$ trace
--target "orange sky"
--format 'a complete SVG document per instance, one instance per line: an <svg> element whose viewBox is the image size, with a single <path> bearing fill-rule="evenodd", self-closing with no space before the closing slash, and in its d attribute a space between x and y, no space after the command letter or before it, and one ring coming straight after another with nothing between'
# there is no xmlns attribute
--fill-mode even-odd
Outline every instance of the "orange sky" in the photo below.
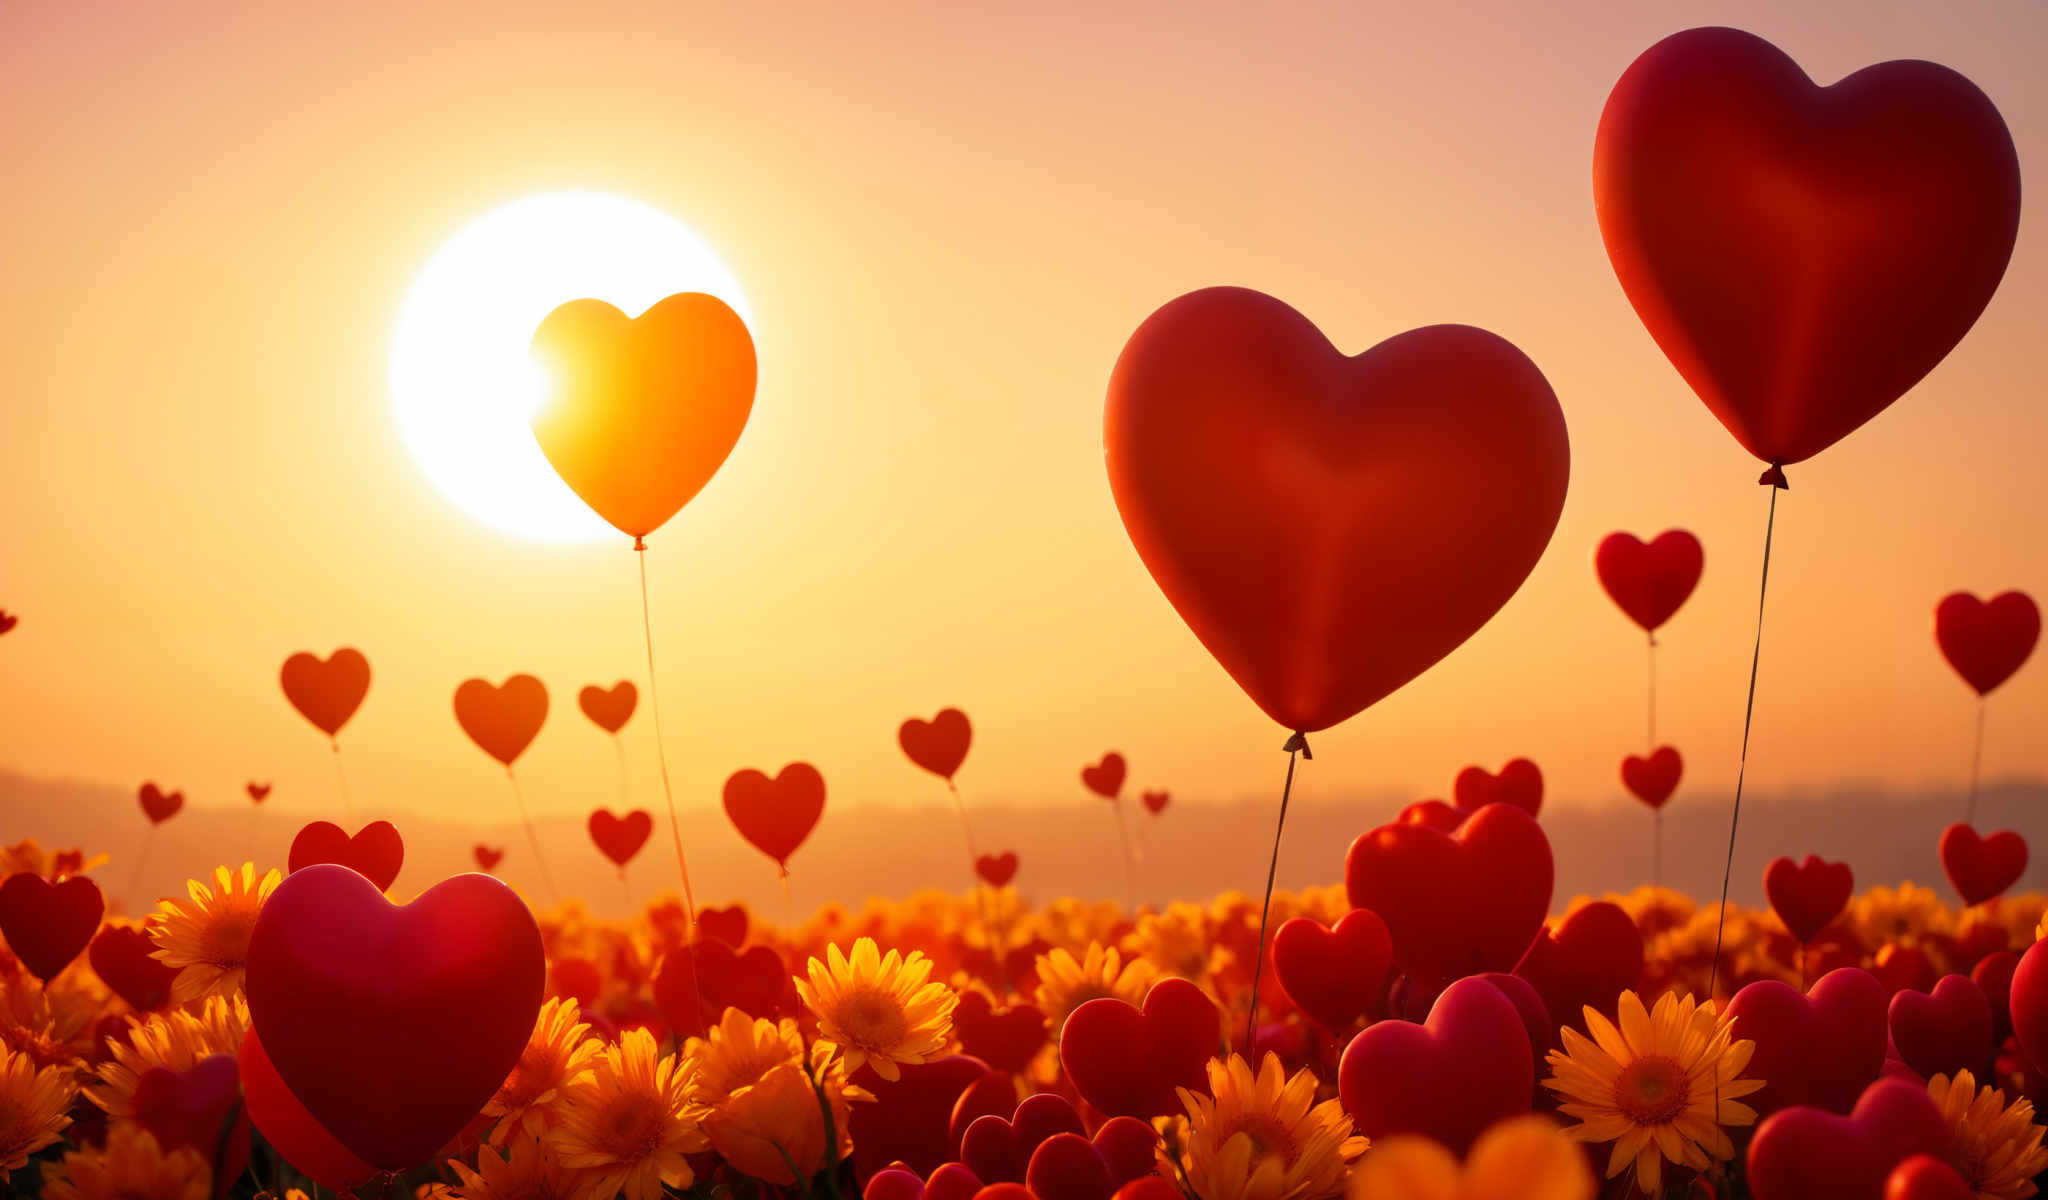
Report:
<svg viewBox="0 0 2048 1200"><path fill-rule="evenodd" d="M1596 589L1589 555L1608 530L1690 526L1707 546L1702 588L1665 633L1661 728L1692 766L1682 796L1724 793L1733 780L1766 495L1750 462L1683 386L1631 313L1601 251L1588 183L1593 128L1610 84L1639 50L1689 24L1732 23L1774 40L1824 81L1883 58L1928 57L1971 75L2003 110L2026 168L2048 159L2048 18L2035 3L1457 5L1024 7L1003 18L933 3L884 22L837 5L737 15L659 3L601 18L556 4L312 16L248 6L139 6L115 22L77 5L9 5L0 15L0 272L0 605L23 619L0 643L0 768L123 784L154 778L204 804L238 802L243 779L276 779L278 807L333 810L327 746L280 697L276 669L290 651L360 645L376 669L367 705L342 735L354 788L379 804L498 815L508 802L495 767L456 730L448 698L467 675L539 674L557 707L520 769L536 809L580 811L615 795L609 746L572 708L577 686L643 675L633 557L620 543L540 545L486 528L443 499L407 456L384 382L394 317L411 279L445 237L510 199L565 188L610 191L664 208L704 235L747 289L762 366L754 418L720 477L658 536L648 557L671 756L682 803L708 806L729 772L806 757L823 768L835 805L934 796L893 745L899 719L958 704L979 734L960 782L966 794L1086 805L1075 771L1112 746L1132 759L1132 788L1168 786L1185 799L1268 794L1279 782L1281 737L1202 651L1148 579L1119 524L1100 461L1103 385L1126 336L1157 304L1199 285L1243 283L1292 302L1350 352L1417 324L1463 320L1511 338L1546 371L1571 425L1574 480L1551 551L1499 618L1432 672L1316 744L1301 794L1439 793L1462 763L1537 757L1560 801L1617 802L1616 760L1641 746L1642 638ZM2048 254L2028 212L2004 287L1962 347L1892 411L1793 474L1780 514L1750 778L1764 792L1864 781L1906 788L1961 780L1972 706L1927 635L1932 604L1949 589L2048 591L2048 487L2039 478ZM1994 697L1986 772L2047 773L2048 669L2036 663ZM627 728L637 803L659 803L646 713Z"/></svg>

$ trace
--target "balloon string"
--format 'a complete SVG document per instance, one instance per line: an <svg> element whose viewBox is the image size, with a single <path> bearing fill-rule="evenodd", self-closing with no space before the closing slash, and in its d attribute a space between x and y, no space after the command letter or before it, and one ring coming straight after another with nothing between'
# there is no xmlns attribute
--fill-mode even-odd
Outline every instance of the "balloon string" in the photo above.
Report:
<svg viewBox="0 0 2048 1200"><path fill-rule="evenodd" d="M638 554L640 587L643 613L643 629L646 651L650 705L655 726L658 760L671 828L673 843L684 893L687 926L686 940L694 940L696 919L694 896L683 847L669 772L666 762L665 745L654 662L649 611L644 541L636 537L634 548Z"/></svg>
<svg viewBox="0 0 2048 1200"><path fill-rule="evenodd" d="M1123 852L1126 880L1126 904L1127 910L1135 920L1137 906L1135 898L1136 870L1130 839L1119 796L1110 798Z"/></svg>
<svg viewBox="0 0 2048 1200"><path fill-rule="evenodd" d="M1977 710L1969 789L1966 805L1966 824L1974 825L1976 804L1979 787L1980 769L1985 726L1986 700L1980 695Z"/></svg>
<svg viewBox="0 0 2048 1200"><path fill-rule="evenodd" d="M620 811L626 812L629 801L628 776L627 763L622 740L615 731L610 735L616 750Z"/></svg>
<svg viewBox="0 0 2048 1200"><path fill-rule="evenodd" d="M1661 887L1661 844L1662 810L1658 809L1653 811L1653 852L1652 887Z"/></svg>
<svg viewBox="0 0 2048 1200"><path fill-rule="evenodd" d="M1723 946L1726 909L1746 768L1747 752L1752 724L1770 556L1774 527L1776 499L1781 486L1772 486L1760 580L1758 613L1746 704L1737 781L1735 789L1717 925L1715 946L1706 1001L1713 1002ZM1774 465L1771 472L1778 475L1779 469ZM1715 1095L1718 1103L1718 1078Z"/></svg>
<svg viewBox="0 0 2048 1200"><path fill-rule="evenodd" d="M1270 903L1277 871L1277 860L1296 764L1298 757L1313 758L1303 732L1295 732L1283 748L1289 753L1288 763L1262 904L1251 995L1246 1020L1245 1059L1255 1065L1255 1036L1259 991L1264 961Z"/></svg>
<svg viewBox="0 0 2048 1200"><path fill-rule="evenodd" d="M546 866L537 832L528 814L516 775L511 765L507 763L506 772L520 816L536 859L536 865L552 904L560 904L560 895Z"/></svg>
<svg viewBox="0 0 2048 1200"><path fill-rule="evenodd" d="M1657 643L1653 633L1647 637L1648 682L1647 697L1647 746L1646 753L1654 753L1657 746L1656 737L1656 653Z"/></svg>
<svg viewBox="0 0 2048 1200"><path fill-rule="evenodd" d="M128 891L130 897L135 898L140 890L144 867L151 847L156 826L153 820L145 831L143 842L137 858ZM134 900L137 905L137 916L141 915L142 904L139 898Z"/></svg>
<svg viewBox="0 0 2048 1200"><path fill-rule="evenodd" d="M996 964L998 978L1007 996L1008 983L1001 959L1002 955L996 941L996 932L987 897L982 887L980 876L979 854L960 792L952 778L947 776L946 782L959 818L969 860L969 880L975 896L977 909Z"/></svg>
<svg viewBox="0 0 2048 1200"><path fill-rule="evenodd" d="M330 742L335 770L342 801L344 821L352 824L352 810L351 797L343 765L337 737L330 735Z"/></svg>

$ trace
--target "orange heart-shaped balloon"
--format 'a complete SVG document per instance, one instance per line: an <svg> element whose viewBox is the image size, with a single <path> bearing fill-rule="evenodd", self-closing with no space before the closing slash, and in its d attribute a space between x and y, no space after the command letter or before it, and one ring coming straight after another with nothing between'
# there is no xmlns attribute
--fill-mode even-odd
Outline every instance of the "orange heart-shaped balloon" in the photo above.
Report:
<svg viewBox="0 0 2048 1200"><path fill-rule="evenodd" d="M702 293L681 293L662 300L634 319L599 299L574 300L554 310L535 331L531 354L546 377L547 396L530 421L542 450L564 481L603 519L637 540L662 525L703 488L729 455L750 415L757 375L755 348L744 321L721 299Z"/></svg>
<svg viewBox="0 0 2048 1200"><path fill-rule="evenodd" d="M825 785L819 770L805 762L793 762L772 779L757 769L740 770L729 778L723 790L724 807L733 824L747 841L776 861L786 876L788 859L808 837L821 816L825 801Z"/></svg>
<svg viewBox="0 0 2048 1200"><path fill-rule="evenodd" d="M337 734L359 707L370 683L370 666L365 656L357 649L345 647L335 651L325 660L309 652L295 653L286 660L281 670L281 686L290 703L313 725L331 737Z"/></svg>
<svg viewBox="0 0 2048 1200"><path fill-rule="evenodd" d="M478 677L464 681L454 694L454 709L459 724L472 740L488 754L509 768L538 733L548 711L548 696L544 685L532 675L516 674L497 687Z"/></svg>
<svg viewBox="0 0 2048 1200"><path fill-rule="evenodd" d="M630 680L619 680L610 690L589 684L579 692L579 705L588 718L606 732L616 735L633 714L637 704L637 688Z"/></svg>

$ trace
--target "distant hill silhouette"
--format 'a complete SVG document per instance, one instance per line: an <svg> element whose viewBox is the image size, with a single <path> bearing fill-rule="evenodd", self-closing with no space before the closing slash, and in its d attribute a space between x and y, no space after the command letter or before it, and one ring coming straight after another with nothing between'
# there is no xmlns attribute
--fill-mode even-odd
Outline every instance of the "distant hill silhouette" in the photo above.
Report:
<svg viewBox="0 0 2048 1200"><path fill-rule="evenodd" d="M1859 889L1908 879L1935 887L1953 902L1935 851L1940 831L1963 812L1959 794L1898 794L1848 787L1833 795L1747 796L1730 894L1741 903L1762 904L1761 867L1775 855L1817 853L1852 864ZM791 860L790 901L801 914L830 899L856 907L869 896L903 897L924 886L960 891L969 880L957 822L942 796L927 805L829 808L811 839ZM1131 798L1125 816L1141 839L1139 901L1204 900L1227 888L1255 892L1263 883L1274 815L1273 801L1175 802L1161 817L1151 817ZM982 850L1020 854L1017 885L1034 904L1063 894L1122 901L1125 877L1113 819L1105 803L976 805L969 802ZM34 779L0 770L0 840L32 836L45 844L113 855L94 875L126 912L138 909L126 894L147 826L131 790L104 785ZM193 804L154 831L139 890L146 897L183 893L184 881L245 860L282 868L292 836L311 815L244 804L230 808ZM1626 889L1648 880L1651 819L1638 805L1549 803L1542 818L1557 857L1557 907L1577 893ZM471 847L480 841L508 850L498 873L537 903L547 903L524 833L515 820L479 825L372 809L356 813L356 823L391 818L405 839L408 854L393 894L406 899L441 877L474 868ZM718 904L741 898L773 921L785 911L773 864L737 838L721 811L699 804L682 812L683 833L700 902ZM1393 817L1402 802L1385 797L1347 801L1299 800L1291 810L1278 878L1283 889L1339 882L1345 849L1356 835ZM1727 834L1727 797L1694 797L1677 800L1665 811L1664 881L1701 899L1718 893ZM537 826L556 883L603 914L627 911L627 891L591 844L580 818L548 817ZM2048 888L2048 782L2019 780L1985 788L1980 797L1978 829L2014 828L2036 849L2021 888ZM631 868L631 893L638 902L678 884L666 823L656 799L656 831Z"/></svg>

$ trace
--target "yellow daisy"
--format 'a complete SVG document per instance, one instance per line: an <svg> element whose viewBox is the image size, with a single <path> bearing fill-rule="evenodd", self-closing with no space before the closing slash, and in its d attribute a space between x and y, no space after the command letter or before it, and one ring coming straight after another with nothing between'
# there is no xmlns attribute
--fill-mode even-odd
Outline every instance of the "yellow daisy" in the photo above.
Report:
<svg viewBox="0 0 2048 1200"><path fill-rule="evenodd" d="M575 1174L564 1169L556 1158L546 1152L538 1138L522 1134L511 1139L508 1156L501 1158L495 1149L486 1147L478 1151L478 1167L474 1170L458 1159L448 1161L459 1182L445 1194L464 1200L573 1200L578 1184Z"/></svg>
<svg viewBox="0 0 2048 1200"><path fill-rule="evenodd" d="M1971 1072L1961 1070L1951 1079L1938 1073L1929 1080L1928 1089L1950 1129L1950 1141L1944 1156L1981 1200L2023 1200L2038 1193L2032 1179L2048 1168L2048 1150L2042 1146L2044 1129L2035 1122L2034 1107L2023 1097L2008 1106L2003 1091L1987 1086L1979 1089Z"/></svg>
<svg viewBox="0 0 2048 1200"><path fill-rule="evenodd" d="M29 1055L0 1046L0 1177L25 1165L31 1155L56 1142L71 1120L66 1114L78 1091L74 1071L68 1066L39 1067Z"/></svg>
<svg viewBox="0 0 2048 1200"><path fill-rule="evenodd" d="M195 1010L174 1010L131 1021L127 1040L109 1040L110 1056L96 1064L97 1081L88 1083L85 1093L92 1102L116 1118L133 1116L133 1093L142 1074L159 1066L180 1073L205 1058L218 1053L236 1054L251 1022L245 998L238 995L231 997L210 996Z"/></svg>
<svg viewBox="0 0 2048 1200"><path fill-rule="evenodd" d="M211 1167L196 1150L184 1146L165 1154L153 1135L131 1122L115 1122L102 1149L73 1149L59 1162L43 1163L42 1196L47 1200L206 1200L211 1191Z"/></svg>
<svg viewBox="0 0 2048 1200"><path fill-rule="evenodd" d="M695 1178L685 1156L705 1148L696 1105L687 1100L694 1064L675 1055L658 1058L656 1041L646 1029L632 1029L595 1059L594 1063L563 1089L554 1125L544 1137L545 1147L565 1167L577 1172L576 1195L584 1200L608 1200L622 1191L628 1200L660 1200L664 1184L687 1189Z"/></svg>
<svg viewBox="0 0 2048 1200"><path fill-rule="evenodd" d="M839 1048L848 1074L868 1063L886 1081L900 1078L899 1064L918 1064L943 1052L959 997L942 983L929 981L933 963L918 951L903 959L895 949L882 957L873 938L857 938L850 958L835 944L828 946L827 960L810 959L807 978L795 981L800 998L818 1017L820 1041Z"/></svg>
<svg viewBox="0 0 2048 1200"><path fill-rule="evenodd" d="M1190 1121L1185 1160L1188 1184L1206 1200L1321 1200L1341 1192L1350 1162L1366 1151L1367 1140L1352 1134L1352 1123L1336 1098L1315 1105L1317 1079L1307 1069L1287 1078L1277 1055L1268 1053L1255 1080L1248 1064L1239 1055L1207 1064L1212 1098L1177 1089Z"/></svg>
<svg viewBox="0 0 2048 1200"><path fill-rule="evenodd" d="M533 1138L541 1135L551 1125L561 1088L584 1071L602 1050L602 1041L590 1037L590 1025L579 1022L580 1010L573 998L551 998L543 1005L528 1043L517 1064L482 1111L484 1116L499 1118L487 1138L492 1145L502 1145L515 1129Z"/></svg>
<svg viewBox="0 0 2048 1200"><path fill-rule="evenodd" d="M1948 907L1932 889L1906 882L1895 889L1878 885L1851 900L1845 918L1861 941L1874 950L1889 941L1912 945L1930 934L1948 933L1952 927L1953 917Z"/></svg>
<svg viewBox="0 0 2048 1200"><path fill-rule="evenodd" d="M91 972L66 971L46 985L24 970L9 976L0 973L0 1044L28 1055L38 1066L78 1066L94 1052L93 1024L108 1005L108 993Z"/></svg>
<svg viewBox="0 0 2048 1200"><path fill-rule="evenodd" d="M217 891L196 880L188 881L189 903L166 898L149 920L149 932L158 947L152 956L180 971L173 984L172 1000L182 1003L210 995L231 995L242 991L249 940L262 904L281 882L282 875L274 869L258 880L253 863L245 863L238 873L219 866L214 874Z"/></svg>
<svg viewBox="0 0 2048 1200"><path fill-rule="evenodd" d="M843 1063L834 1060L830 1046L814 1046L807 1071L802 1041L795 1022L752 1018L730 1007L705 1039L691 1039L685 1052L699 1063L690 1095L704 1107L702 1125L711 1146L733 1168L748 1176L781 1186L794 1185L798 1173L808 1178L851 1151L847 1100L866 1097L862 1090L846 1086ZM830 1105L837 1152L827 1155L824 1104Z"/></svg>
<svg viewBox="0 0 2048 1200"><path fill-rule="evenodd" d="M1700 1171L1734 1156L1734 1148L1723 1128L1753 1125L1756 1112L1738 1100L1763 1087L1765 1081L1740 1078L1756 1047L1750 1040L1732 1041L1727 1022L1716 1019L1714 1006L1667 993L1650 1012L1632 990L1620 994L1617 1025L1590 1007L1583 1009L1591 1039L1566 1026L1561 1031L1565 1048L1547 1056L1553 1075L1544 1085L1561 1097L1560 1111L1581 1121L1565 1132L1588 1143L1614 1142L1606 1174L1611 1179L1633 1166L1636 1185L1649 1197L1661 1195L1665 1161Z"/></svg>
<svg viewBox="0 0 2048 1200"><path fill-rule="evenodd" d="M1139 1006L1157 975L1155 967L1141 959L1125 964L1117 950L1092 941L1080 960L1062 947L1036 958L1037 985L1034 1002L1057 1034L1072 1011L1091 999L1114 997Z"/></svg>
<svg viewBox="0 0 2048 1200"><path fill-rule="evenodd" d="M1553 1122L1541 1116L1527 1115L1505 1119L1488 1128L1474 1143L1463 1165L1444 1147L1430 1138L1412 1134L1392 1136L1373 1148L1352 1173L1348 1193L1349 1200L1593 1200L1598 1185L1579 1148Z"/></svg>
<svg viewBox="0 0 2048 1200"><path fill-rule="evenodd" d="M1215 942L1204 910L1192 904L1174 901L1163 913L1148 913L1138 917L1135 930L1123 940L1123 949L1135 959L1141 959L1161 974L1201 981L1208 977L1211 954Z"/></svg>

